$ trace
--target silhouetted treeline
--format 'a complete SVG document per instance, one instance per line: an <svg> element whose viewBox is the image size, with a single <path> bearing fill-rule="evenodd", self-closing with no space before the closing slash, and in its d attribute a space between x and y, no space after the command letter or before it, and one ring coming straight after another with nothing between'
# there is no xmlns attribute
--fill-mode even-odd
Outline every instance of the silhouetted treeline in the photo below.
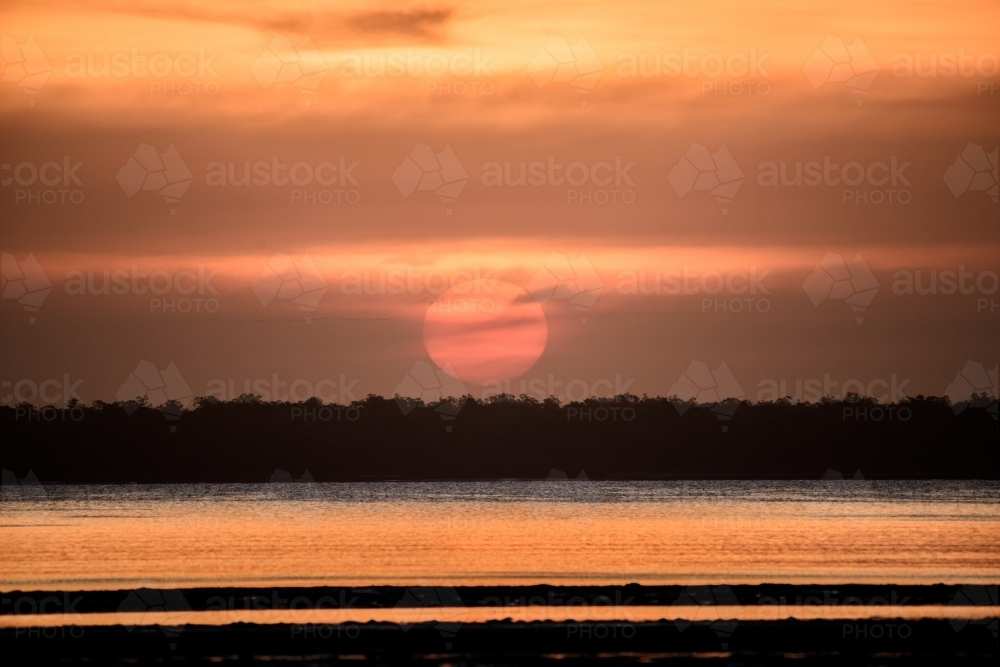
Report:
<svg viewBox="0 0 1000 667"><path fill-rule="evenodd" d="M595 479L820 479L832 469L849 479L859 471L866 478L1000 478L997 414L972 403L953 406L945 399L921 396L886 406L867 399L794 404L787 401L707 405L628 395L567 405L525 397L499 396L480 401L470 398L431 404L372 396L347 406L324 405L315 399L302 403L263 402L249 395L229 402L197 398L193 409L103 402L39 410L25 405L0 407L2 430L2 467L21 480L31 471L44 483L258 482L305 477L319 481L403 479L462 479L576 477Z"/></svg>

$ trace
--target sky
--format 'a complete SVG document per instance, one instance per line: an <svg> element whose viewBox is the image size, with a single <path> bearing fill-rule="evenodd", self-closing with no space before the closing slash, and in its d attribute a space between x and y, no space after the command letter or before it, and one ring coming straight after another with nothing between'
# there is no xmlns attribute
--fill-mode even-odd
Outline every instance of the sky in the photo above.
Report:
<svg viewBox="0 0 1000 667"><path fill-rule="evenodd" d="M567 400L622 393L759 400L810 397L806 384L838 398L848 389L884 400L976 390L996 392L1000 250L997 184L999 7L996 2L481 2L61 2L5 3L1 10L3 72L0 88L0 249L4 254L0 370L3 404L123 399L147 389L149 398L233 397L247 391L271 398L351 402L368 394L523 393Z"/></svg>

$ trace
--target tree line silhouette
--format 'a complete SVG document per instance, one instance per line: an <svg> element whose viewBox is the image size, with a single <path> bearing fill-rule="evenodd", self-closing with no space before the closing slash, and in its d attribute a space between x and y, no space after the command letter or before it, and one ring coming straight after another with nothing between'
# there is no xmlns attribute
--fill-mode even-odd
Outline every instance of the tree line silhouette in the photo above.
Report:
<svg viewBox="0 0 1000 667"><path fill-rule="evenodd" d="M981 396L953 406L947 398L917 396L891 405L851 395L844 400L828 398L816 403L730 401L722 404L702 404L670 398L627 395L560 405L559 400L501 395L479 400L469 397L432 402L371 395L348 406L328 405L314 398L301 403L267 402L246 394L230 402L198 397L190 410L176 404L154 407L143 401L83 404L75 401L65 408L37 408L26 405L0 407L2 467L21 479L30 471L43 483L113 483L262 482L272 479L310 479L318 481L587 478L592 479L820 479L831 470L868 478L909 478L1000 479L995 399Z"/></svg>

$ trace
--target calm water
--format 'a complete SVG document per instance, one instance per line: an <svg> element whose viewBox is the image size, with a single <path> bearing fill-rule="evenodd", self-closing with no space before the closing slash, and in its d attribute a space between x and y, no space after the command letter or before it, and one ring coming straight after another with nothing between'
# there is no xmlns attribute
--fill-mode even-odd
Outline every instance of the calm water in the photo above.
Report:
<svg viewBox="0 0 1000 667"><path fill-rule="evenodd" d="M5 490L0 511L0 538L3 554L0 589L130 589L141 585L157 588L202 586L337 585L611 584L860 583L997 583L1000 579L1000 484L993 482L540 482L103 486L50 486Z"/></svg>

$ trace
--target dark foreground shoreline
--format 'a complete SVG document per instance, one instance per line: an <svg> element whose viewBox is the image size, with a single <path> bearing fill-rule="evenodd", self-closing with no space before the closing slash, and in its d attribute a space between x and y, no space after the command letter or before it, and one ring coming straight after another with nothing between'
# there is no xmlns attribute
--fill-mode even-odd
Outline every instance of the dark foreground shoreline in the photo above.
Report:
<svg viewBox="0 0 1000 667"><path fill-rule="evenodd" d="M422 623L405 627L390 622L317 626L236 624L218 627L189 625L181 628L140 627L130 630L120 626L1 630L6 665L92 664L199 664L218 663L257 664L270 663L315 665L364 660L369 664L417 665L636 664L662 663L685 664L766 665L796 657L801 665L994 665L998 654L996 636L984 625L955 626L952 622L933 620L907 621L890 619L873 621L757 621L680 624L675 622L611 623L498 622L459 624Z"/></svg>
<svg viewBox="0 0 1000 667"><path fill-rule="evenodd" d="M29 405L0 406L0 459L9 474L3 483L16 487L27 478L49 483L114 484L139 483L262 483L267 481L490 480L524 479L661 480L667 479L740 480L818 480L835 470L840 479L1000 479L995 398L985 395L953 405L948 398L917 396L886 404L852 394L840 401L817 393L812 404L776 396L759 403L731 400L715 404L624 394L562 405L557 398L498 396L479 401L470 396L426 405L418 401L369 396L348 406L326 405L316 399L298 403L270 401L249 394L227 402L201 397L186 411L179 403L156 409L143 402L94 403L39 409Z"/></svg>
<svg viewBox="0 0 1000 667"><path fill-rule="evenodd" d="M653 586L634 584L615 586L543 586L445 586L293 587L233 587L163 588L174 594L165 600L168 607L171 599L181 602L187 611L242 610L369 608L456 606L474 607L549 606L639 606L685 604L765 605L769 604L792 605L996 605L996 584L989 588L978 585L876 585L860 584L838 585L802 585L780 584L704 586ZM0 615L35 613L86 613L117 612L132 590L97 590L93 591L15 591L1 594Z"/></svg>

